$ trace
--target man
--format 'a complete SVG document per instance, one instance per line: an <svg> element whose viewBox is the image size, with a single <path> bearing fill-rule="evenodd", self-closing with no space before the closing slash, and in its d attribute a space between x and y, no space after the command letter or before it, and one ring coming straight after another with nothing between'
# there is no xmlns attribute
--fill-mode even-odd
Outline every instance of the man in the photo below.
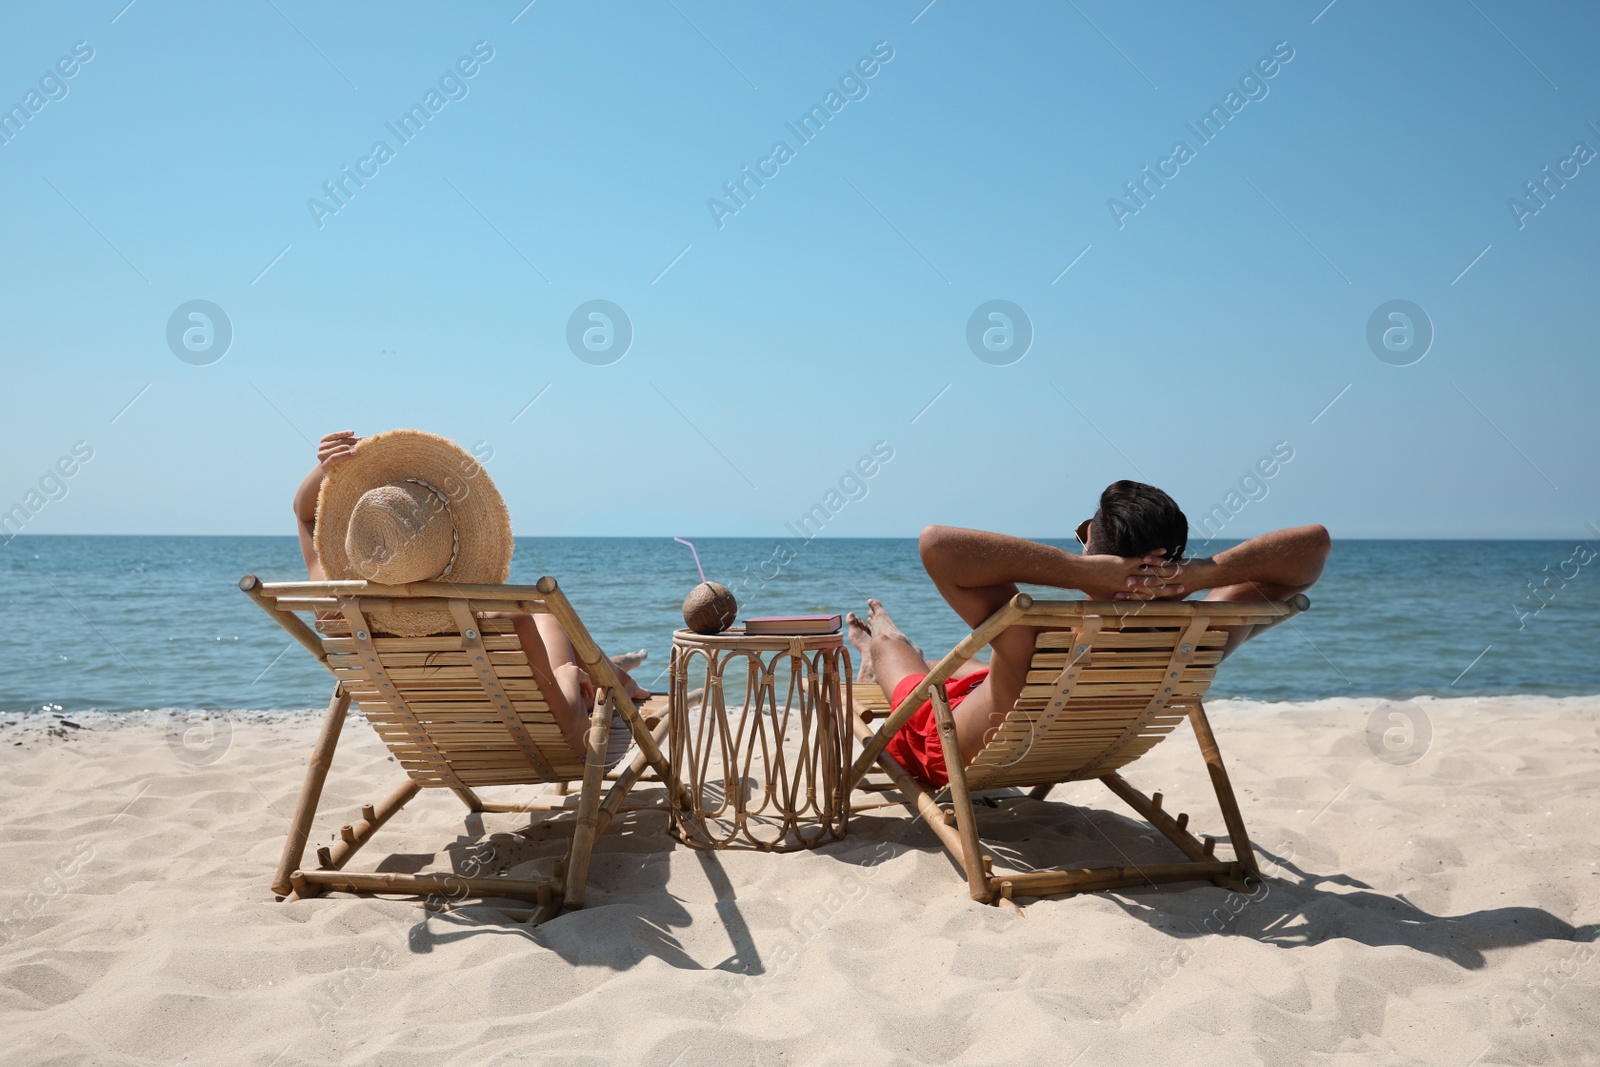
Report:
<svg viewBox="0 0 1600 1067"><path fill-rule="evenodd" d="M1080 590L1093 600L1179 599L1204 590L1208 600L1282 600L1309 589L1321 574L1331 543L1326 529L1319 524L1282 530L1256 537L1209 559L1185 559L1188 521L1174 501L1159 488L1132 481L1118 481L1103 491L1096 514L1077 528L1082 555L1023 539L981 531L939 526L925 527L920 539L920 557L939 592L969 626L976 627L1018 593L1018 583ZM973 662L946 683L963 765L978 753L1021 693L1034 651L1036 628L1013 626L994 639L988 666ZM896 626L879 601L869 599L867 619L848 615L849 636L861 659L863 680L874 678L897 705L933 666ZM938 787L949 781L930 701L926 701L889 744L888 752L925 782ZM1248 637L1250 627L1235 628L1223 650L1226 656Z"/></svg>

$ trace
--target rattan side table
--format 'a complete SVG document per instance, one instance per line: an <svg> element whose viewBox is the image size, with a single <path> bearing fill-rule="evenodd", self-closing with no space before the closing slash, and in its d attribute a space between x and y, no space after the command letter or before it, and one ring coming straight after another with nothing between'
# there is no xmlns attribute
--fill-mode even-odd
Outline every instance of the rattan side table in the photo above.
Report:
<svg viewBox="0 0 1600 1067"><path fill-rule="evenodd" d="M676 837L694 848L786 851L809 848L844 837L850 808L845 776L852 759L854 735L848 722L852 664L840 633L796 636L747 635L739 628L713 636L680 629L674 633L670 667L670 764L687 795L689 806L673 805L670 828Z"/></svg>

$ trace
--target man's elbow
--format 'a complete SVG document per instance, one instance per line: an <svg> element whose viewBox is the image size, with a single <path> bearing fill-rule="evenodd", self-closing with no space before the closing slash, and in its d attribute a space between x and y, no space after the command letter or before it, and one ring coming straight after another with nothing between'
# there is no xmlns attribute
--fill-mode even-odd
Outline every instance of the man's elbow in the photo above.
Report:
<svg viewBox="0 0 1600 1067"><path fill-rule="evenodd" d="M1326 559L1331 549L1331 537L1326 527L1319 524L1313 524L1305 528L1308 545L1321 559Z"/></svg>
<svg viewBox="0 0 1600 1067"><path fill-rule="evenodd" d="M1331 551L1331 537L1325 526L1314 524L1303 527L1298 530L1298 545L1297 554L1302 561L1305 570L1311 581L1320 576Z"/></svg>

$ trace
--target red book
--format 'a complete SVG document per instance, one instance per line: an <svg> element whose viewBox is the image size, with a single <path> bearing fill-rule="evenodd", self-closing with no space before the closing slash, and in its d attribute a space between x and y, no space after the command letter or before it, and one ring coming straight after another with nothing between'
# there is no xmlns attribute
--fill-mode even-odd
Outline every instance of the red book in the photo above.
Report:
<svg viewBox="0 0 1600 1067"><path fill-rule="evenodd" d="M827 634L839 631L842 617L838 614L781 616L747 618L743 624L746 635L802 635Z"/></svg>

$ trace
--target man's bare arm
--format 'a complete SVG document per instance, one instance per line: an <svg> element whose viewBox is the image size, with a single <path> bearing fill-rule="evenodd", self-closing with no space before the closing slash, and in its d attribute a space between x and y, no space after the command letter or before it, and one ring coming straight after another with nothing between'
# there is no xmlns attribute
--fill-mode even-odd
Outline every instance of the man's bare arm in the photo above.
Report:
<svg viewBox="0 0 1600 1067"><path fill-rule="evenodd" d="M1186 560L1168 580L1179 584L1172 587L1178 596L1209 589L1206 601L1253 601L1286 599L1309 589L1320 577L1332 542L1324 526L1312 525L1275 531L1250 540L1222 552L1212 559ZM1226 657L1259 630L1252 626L1224 627L1230 634L1222 650ZM1148 591L1141 589L1132 595L1143 600ZM1165 599L1170 594L1163 592L1157 596Z"/></svg>
<svg viewBox="0 0 1600 1067"><path fill-rule="evenodd" d="M1212 590L1206 599L1233 600L1285 599L1309 589L1320 577L1331 547L1331 539L1325 527L1316 524L1270 532L1219 553L1211 559L1185 561L1176 580L1186 593Z"/></svg>
<svg viewBox="0 0 1600 1067"><path fill-rule="evenodd" d="M1017 583L1081 590L1092 599L1108 599L1157 580L1149 571L1163 560L1159 554L1134 559L1111 556L1084 556L1025 539L984 531L931 525L923 530L919 546L923 564L939 591L968 625L976 626L1017 593Z"/></svg>

